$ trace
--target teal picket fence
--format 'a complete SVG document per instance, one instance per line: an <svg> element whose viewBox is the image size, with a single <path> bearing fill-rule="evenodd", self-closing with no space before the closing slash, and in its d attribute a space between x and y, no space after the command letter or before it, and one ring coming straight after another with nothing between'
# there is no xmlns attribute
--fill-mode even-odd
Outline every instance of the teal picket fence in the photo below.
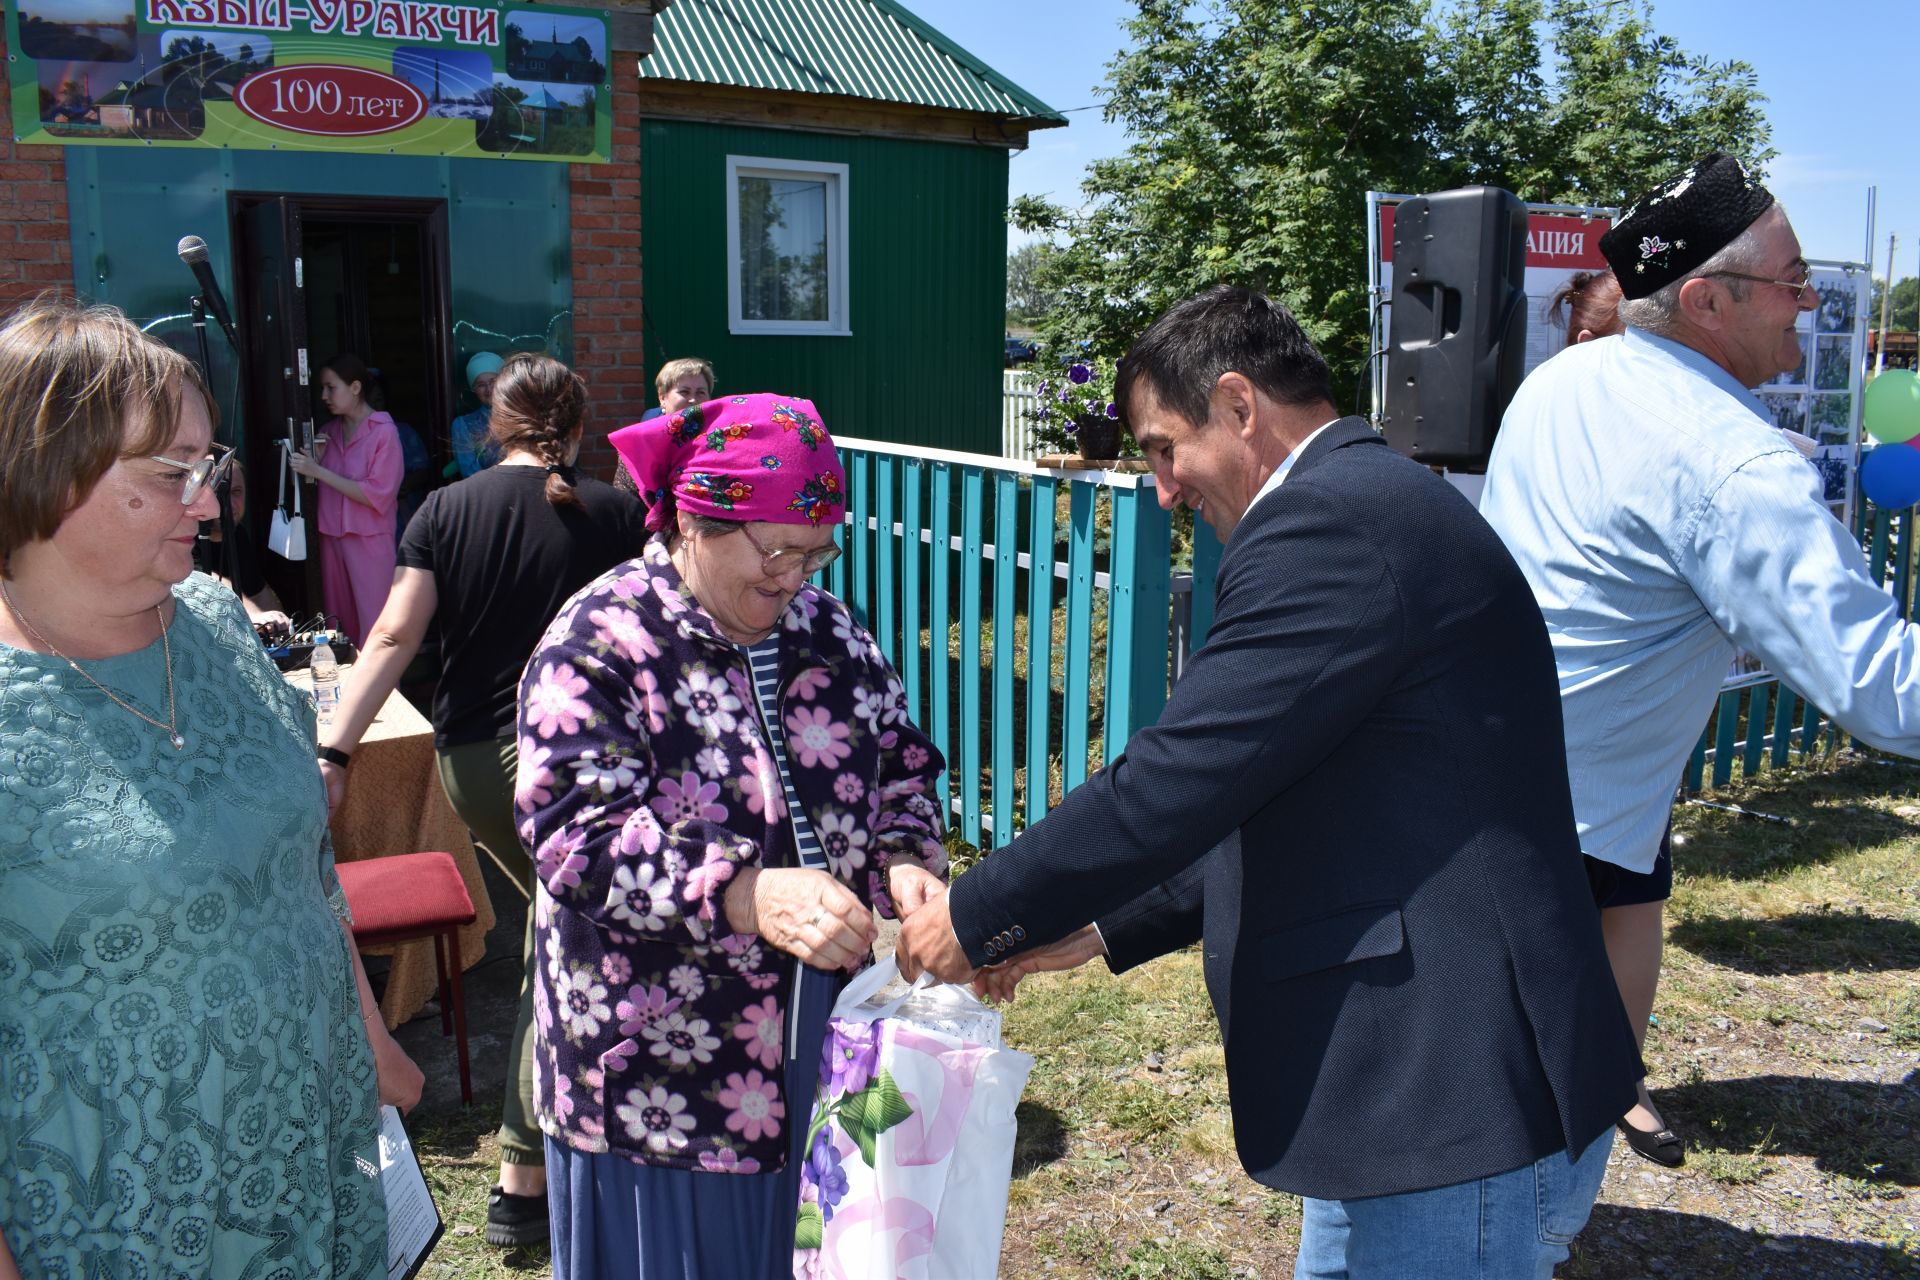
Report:
<svg viewBox="0 0 1920 1280"><path fill-rule="evenodd" d="M1683 790L1696 792L1726 785L1733 778L1736 764L1744 777L1843 745L1845 738L1815 705L1779 681L1770 679L1722 693L1691 755L1682 782ZM1855 518L1854 534L1861 542L1871 571L1893 595L1900 617L1912 619L1915 600L1916 537L1920 535L1913 508L1889 511L1863 502Z"/></svg>
<svg viewBox="0 0 1920 1280"><path fill-rule="evenodd" d="M956 834L981 849L1001 847L1122 750L1132 731L1155 720L1187 656L1203 642L1211 623L1220 544L1203 522L1179 549L1150 475L1043 469L1028 462L855 439L837 441L848 474L847 519L838 534L846 553L822 575L823 586L848 603L904 678L909 717L934 741L948 762L940 787ZM1774 679L1723 692L1688 762L1681 786L1694 793L1817 753L1844 741L1818 708ZM1914 510L1884 511L1867 506L1855 523L1870 564L1909 618L1914 608L1920 529Z"/></svg>
<svg viewBox="0 0 1920 1280"><path fill-rule="evenodd" d="M836 441L847 472L847 519L840 533L844 554L822 574L823 585L850 606L903 677L909 717L936 743L949 764L941 786L957 834L982 850L1003 845L1121 751L1133 730L1155 720L1187 654L1203 641L1210 622L1220 544L1205 525L1176 562L1172 522L1158 504L1152 476L1098 471L1056 471L1015 460L844 438Z"/></svg>

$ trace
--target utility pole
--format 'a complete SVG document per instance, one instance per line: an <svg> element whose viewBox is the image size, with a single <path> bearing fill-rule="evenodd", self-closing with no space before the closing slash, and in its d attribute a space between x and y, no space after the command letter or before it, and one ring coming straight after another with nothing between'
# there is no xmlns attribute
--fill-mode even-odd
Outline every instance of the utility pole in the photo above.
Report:
<svg viewBox="0 0 1920 1280"><path fill-rule="evenodd" d="M1890 233L1886 284L1883 294L1875 368L1876 375L1883 371L1885 366L1889 310L1894 284L1893 276L1895 248L1898 236Z"/></svg>

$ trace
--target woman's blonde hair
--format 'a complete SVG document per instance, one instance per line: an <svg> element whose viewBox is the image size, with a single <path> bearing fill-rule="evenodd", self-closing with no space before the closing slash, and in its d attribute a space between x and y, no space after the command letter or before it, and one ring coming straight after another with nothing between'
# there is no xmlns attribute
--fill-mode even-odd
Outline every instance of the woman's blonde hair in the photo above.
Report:
<svg viewBox="0 0 1920 1280"><path fill-rule="evenodd" d="M201 396L217 425L217 409L196 367L189 359L139 330L116 307L85 305L70 297L43 296L22 306L0 326L0 574L15 548L51 537L118 458L158 454L168 446L177 431L182 397L190 391Z"/></svg>
<svg viewBox="0 0 1920 1280"><path fill-rule="evenodd" d="M717 391L713 366L709 361L697 358L678 358L664 363L655 380L656 399L663 397L674 384L682 378L697 373L703 376L707 384L709 397Z"/></svg>

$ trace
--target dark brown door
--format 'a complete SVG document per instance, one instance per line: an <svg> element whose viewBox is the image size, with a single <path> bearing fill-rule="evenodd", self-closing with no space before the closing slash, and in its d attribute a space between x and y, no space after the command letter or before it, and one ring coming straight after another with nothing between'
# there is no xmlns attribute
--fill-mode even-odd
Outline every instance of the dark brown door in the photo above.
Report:
<svg viewBox="0 0 1920 1280"><path fill-rule="evenodd" d="M282 493L281 464L287 447L310 449L314 432L302 248L303 216L297 198L284 196L236 197L235 217L236 275L241 343L244 449L250 499L245 522L247 535L254 539L265 577L296 620L319 611L321 599L314 486L286 471L284 492L289 503L297 485L307 530L308 558L295 563L266 551L265 541L273 506Z"/></svg>
<svg viewBox="0 0 1920 1280"><path fill-rule="evenodd" d="M313 484L302 489L309 555L304 563L289 562L264 550L265 534L279 480L280 442L289 438L308 448L323 409L316 397L320 366L342 352L352 352L377 370L395 421L413 426L427 450L425 465L410 468L402 515L451 455L446 442L456 388L448 376L452 350L448 265L448 212L444 200L236 193L230 197L234 231L236 292L239 296L248 479L253 502L246 525L262 550L262 569L292 614L303 621L322 609Z"/></svg>

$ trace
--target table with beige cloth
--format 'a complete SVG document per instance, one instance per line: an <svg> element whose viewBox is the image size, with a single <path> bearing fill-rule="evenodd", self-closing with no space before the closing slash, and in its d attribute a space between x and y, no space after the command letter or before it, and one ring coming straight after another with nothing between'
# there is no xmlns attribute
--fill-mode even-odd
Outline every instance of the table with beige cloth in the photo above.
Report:
<svg viewBox="0 0 1920 1280"><path fill-rule="evenodd" d="M468 829L451 806L439 778L431 723L396 690L390 693L352 755L345 800L329 820L337 863L344 863L389 855L442 850L453 856L476 910L476 921L459 931L462 969L471 969L485 954L485 936L496 920ZM433 940L424 939L386 947L365 948L366 953L392 956L381 1004L382 1014L390 1030L415 1015L438 990ZM300 689L311 692L310 673L302 669L286 677ZM343 686L353 678L351 667L342 667Z"/></svg>

